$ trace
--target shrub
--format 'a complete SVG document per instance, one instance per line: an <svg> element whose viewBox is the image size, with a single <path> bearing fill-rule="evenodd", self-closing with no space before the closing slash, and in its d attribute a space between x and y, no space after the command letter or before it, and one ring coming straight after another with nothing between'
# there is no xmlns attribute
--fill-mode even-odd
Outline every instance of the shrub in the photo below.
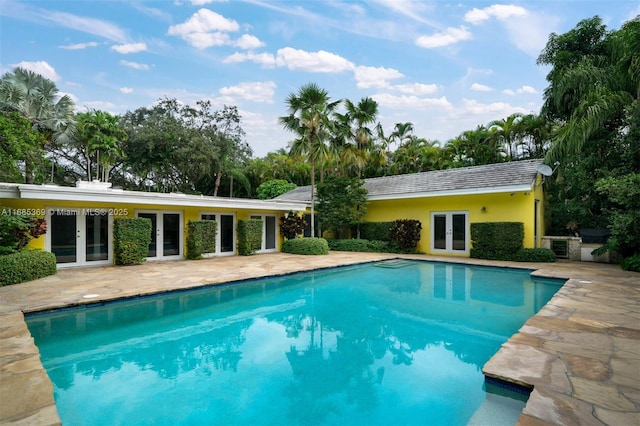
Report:
<svg viewBox="0 0 640 426"><path fill-rule="evenodd" d="M271 199L295 189L297 185L281 179L274 179L272 180L266 181L259 185L256 190L257 195L258 199L264 200Z"/></svg>
<svg viewBox="0 0 640 426"><path fill-rule="evenodd" d="M471 234L472 248L470 251L470 257L474 258L494 260L515 260L519 250L523 248L524 230L524 225L520 222L487 222L485 223L472 223L470 227Z"/></svg>
<svg viewBox="0 0 640 426"><path fill-rule="evenodd" d="M552 250L544 248L521 248L516 254L516 261L523 262L555 262L556 258L555 254Z"/></svg>
<svg viewBox="0 0 640 426"><path fill-rule="evenodd" d="M212 220L199 220L195 221L188 221L187 228L186 255L187 259L200 259L203 253L213 253L216 249L216 245L217 223Z"/></svg>
<svg viewBox="0 0 640 426"><path fill-rule="evenodd" d="M115 265L129 265L140 264L146 261L149 245L151 241L152 223L150 219L137 217L135 218L118 218L114 219L113 232Z"/></svg>
<svg viewBox="0 0 640 426"><path fill-rule="evenodd" d="M394 222L363 222L358 225L360 233L360 238L366 240L375 241L373 240L382 241L391 241L392 238L391 233L394 226ZM352 230L352 235L356 235L357 230Z"/></svg>
<svg viewBox="0 0 640 426"><path fill-rule="evenodd" d="M391 238L394 243L398 245L401 250L408 251L415 250L420 239L420 234L422 227L420 220L408 219L401 219L394 222L391 232Z"/></svg>
<svg viewBox="0 0 640 426"><path fill-rule="evenodd" d="M636 272L640 272L640 254L635 254L635 255L625 258L621 263L621 268L624 270L632 271Z"/></svg>
<svg viewBox="0 0 640 426"><path fill-rule="evenodd" d="M287 239L292 239L297 237L298 235L302 235L306 226L305 220L296 212L290 211L284 216L280 217L280 233Z"/></svg>
<svg viewBox="0 0 640 426"><path fill-rule="evenodd" d="M0 214L0 254L12 253L24 249L32 238L37 238L46 233L46 220L32 216L24 215L14 215Z"/></svg>
<svg viewBox="0 0 640 426"><path fill-rule="evenodd" d="M252 255L257 251L261 249L262 243L262 231L263 221L259 219L248 219L246 220L239 220L237 225L238 243L238 251L239 255Z"/></svg>
<svg viewBox="0 0 640 426"><path fill-rule="evenodd" d="M25 250L27 251L18 252L8 255L0 256L0 286L10 285L48 276L56 273L56 258L53 253L39 250Z"/></svg>
<svg viewBox="0 0 640 426"><path fill-rule="evenodd" d="M337 251L366 252L390 252L389 242L376 240L354 239L345 239L341 240L337 239L330 239L332 240L327 240L330 250Z"/></svg>
<svg viewBox="0 0 640 426"><path fill-rule="evenodd" d="M329 251L328 241L323 238L309 237L307 238L297 238L284 241L282 245L282 252L291 254L310 255L327 255Z"/></svg>

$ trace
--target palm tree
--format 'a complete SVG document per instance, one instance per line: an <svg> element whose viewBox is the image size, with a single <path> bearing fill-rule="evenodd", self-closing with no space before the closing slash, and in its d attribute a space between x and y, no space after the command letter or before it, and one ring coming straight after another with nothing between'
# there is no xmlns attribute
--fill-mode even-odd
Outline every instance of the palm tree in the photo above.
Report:
<svg viewBox="0 0 640 426"><path fill-rule="evenodd" d="M280 117L279 121L284 128L294 133L297 137L292 144L290 152L303 154L308 157L311 167L311 235L315 236L314 222L315 218L315 163L328 155L328 148L325 142L329 135L331 124L331 115L340 101L331 102L327 91L312 82L301 87L297 93L292 93L287 97L286 102L289 115Z"/></svg>
<svg viewBox="0 0 640 426"><path fill-rule="evenodd" d="M361 99L357 105L349 100L345 100L346 114L350 123L353 128L351 133L354 143L355 159L355 165L359 177L365 165L373 144L373 131L367 126L376 122L378 111L378 105L376 101L368 97Z"/></svg>
<svg viewBox="0 0 640 426"><path fill-rule="evenodd" d="M79 132L75 135L83 140L79 142L86 147L84 150L87 161L87 176L89 181L93 180L91 163L94 155L97 164L96 173L96 178L106 182L109 180L110 168L118 159L124 157L123 142L126 141L128 136L126 132L118 123L118 118L107 112L97 110L93 110L87 113L78 115L80 119Z"/></svg>
<svg viewBox="0 0 640 426"><path fill-rule="evenodd" d="M599 17L581 21L575 29L563 35L552 34L546 47L538 60L539 64L554 65L547 78L551 85L545 90L545 104L544 111L547 115L565 122L548 153L549 161L561 160L567 155L580 153L585 143L595 137L602 137L604 131L607 139L613 140L621 133L628 133L631 129L623 129L633 105L640 102L640 16L626 22L619 30L607 33ZM582 42L589 39L590 43Z"/></svg>
<svg viewBox="0 0 640 426"><path fill-rule="evenodd" d="M492 121L488 126L491 133L491 137L497 138L506 149L509 160L514 160L516 156L516 145L521 129L520 123L522 122L523 114L515 113L504 119Z"/></svg>
<svg viewBox="0 0 640 426"><path fill-rule="evenodd" d="M58 90L52 81L34 72L18 67L14 71L4 74L0 80L0 111L7 112L16 112L30 121L33 130L44 134L47 142L63 142L73 130L74 120L74 103L68 95L59 96ZM25 183L33 183L33 165L29 159L25 159Z"/></svg>

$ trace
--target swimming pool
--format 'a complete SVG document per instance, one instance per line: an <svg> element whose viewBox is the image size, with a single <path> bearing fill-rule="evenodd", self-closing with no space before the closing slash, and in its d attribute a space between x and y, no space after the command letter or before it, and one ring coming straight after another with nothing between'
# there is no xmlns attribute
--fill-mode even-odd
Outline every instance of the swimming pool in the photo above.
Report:
<svg viewBox="0 0 640 426"><path fill-rule="evenodd" d="M390 261L251 281L243 283L29 316L26 320L42 356L42 361L54 385L56 404L64 424L466 424L488 399L481 368L503 343L558 290L563 281L531 278L528 271L417 261Z"/></svg>

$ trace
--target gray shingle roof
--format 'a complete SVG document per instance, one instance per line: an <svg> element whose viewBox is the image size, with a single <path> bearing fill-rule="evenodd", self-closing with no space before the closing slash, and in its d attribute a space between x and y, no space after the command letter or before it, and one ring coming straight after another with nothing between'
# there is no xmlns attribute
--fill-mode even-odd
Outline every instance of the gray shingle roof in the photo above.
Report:
<svg viewBox="0 0 640 426"><path fill-rule="evenodd" d="M440 195L504 192L519 190L531 190L535 182L538 165L543 164L542 160L527 160L510 162L409 174L376 178L365 179L365 187L368 191L369 200L384 199L424 197ZM274 201L297 201L310 202L310 186L297 188L274 199Z"/></svg>

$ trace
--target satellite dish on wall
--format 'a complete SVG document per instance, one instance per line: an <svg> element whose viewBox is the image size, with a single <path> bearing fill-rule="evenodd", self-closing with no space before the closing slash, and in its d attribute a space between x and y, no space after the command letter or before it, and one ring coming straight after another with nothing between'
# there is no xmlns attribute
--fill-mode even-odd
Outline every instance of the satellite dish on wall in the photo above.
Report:
<svg viewBox="0 0 640 426"><path fill-rule="evenodd" d="M548 166L544 164L541 164L536 168L537 172L543 175L544 176L550 176L552 175L554 171Z"/></svg>

